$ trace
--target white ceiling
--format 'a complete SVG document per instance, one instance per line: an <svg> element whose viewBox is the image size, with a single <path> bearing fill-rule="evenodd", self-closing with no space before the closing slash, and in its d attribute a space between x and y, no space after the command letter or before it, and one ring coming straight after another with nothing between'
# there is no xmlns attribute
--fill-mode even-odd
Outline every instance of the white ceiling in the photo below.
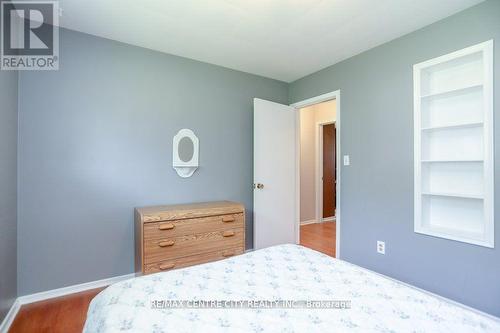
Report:
<svg viewBox="0 0 500 333"><path fill-rule="evenodd" d="M290 82L369 49L432 23L478 3L483 0L59 0L64 13L60 19L60 25L67 28L127 43L255 74Z"/></svg>

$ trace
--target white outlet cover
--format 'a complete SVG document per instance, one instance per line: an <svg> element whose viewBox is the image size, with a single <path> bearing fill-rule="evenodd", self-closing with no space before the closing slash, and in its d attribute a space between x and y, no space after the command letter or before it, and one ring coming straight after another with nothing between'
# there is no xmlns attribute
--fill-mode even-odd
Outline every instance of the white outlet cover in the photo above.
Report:
<svg viewBox="0 0 500 333"><path fill-rule="evenodd" d="M350 164L350 156L348 155L344 155L343 158L343 162L344 166L349 166Z"/></svg>
<svg viewBox="0 0 500 333"><path fill-rule="evenodd" d="M385 254L385 242L381 241L377 241L377 252L381 254Z"/></svg>

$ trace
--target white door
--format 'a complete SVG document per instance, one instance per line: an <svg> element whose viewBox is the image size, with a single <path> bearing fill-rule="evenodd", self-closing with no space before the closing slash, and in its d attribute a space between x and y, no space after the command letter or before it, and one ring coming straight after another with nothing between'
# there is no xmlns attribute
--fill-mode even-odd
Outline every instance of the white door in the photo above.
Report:
<svg viewBox="0 0 500 333"><path fill-rule="evenodd" d="M293 107L255 98L254 103L254 250L274 245L288 243L296 243L296 171L296 112Z"/></svg>

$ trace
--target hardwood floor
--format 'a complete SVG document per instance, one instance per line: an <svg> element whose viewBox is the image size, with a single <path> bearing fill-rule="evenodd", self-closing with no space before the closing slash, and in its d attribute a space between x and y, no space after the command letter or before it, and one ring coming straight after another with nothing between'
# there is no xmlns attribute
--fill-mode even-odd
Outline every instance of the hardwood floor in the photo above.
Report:
<svg viewBox="0 0 500 333"><path fill-rule="evenodd" d="M331 256L335 257L335 253L336 231L336 222L325 222L323 223L316 223L305 225L300 226L300 244L304 246Z"/></svg>
<svg viewBox="0 0 500 333"><path fill-rule="evenodd" d="M99 288L39 302L23 305L20 310L11 326L9 333L81 333L86 319L87 310L91 300L105 288Z"/></svg>

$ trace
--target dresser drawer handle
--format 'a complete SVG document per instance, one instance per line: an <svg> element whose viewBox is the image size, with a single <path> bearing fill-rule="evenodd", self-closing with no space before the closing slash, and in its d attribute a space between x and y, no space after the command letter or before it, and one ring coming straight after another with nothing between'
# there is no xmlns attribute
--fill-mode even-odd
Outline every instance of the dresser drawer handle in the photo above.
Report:
<svg viewBox="0 0 500 333"><path fill-rule="evenodd" d="M170 230L175 228L175 225L170 223L166 224L160 224L159 227L160 230Z"/></svg>
<svg viewBox="0 0 500 333"><path fill-rule="evenodd" d="M175 263L167 263L163 264L160 264L159 267L160 270L166 270L171 269L175 267Z"/></svg>
<svg viewBox="0 0 500 333"><path fill-rule="evenodd" d="M166 241L161 241L157 244L161 247L167 247L172 246L176 243L175 242L174 240L168 240Z"/></svg>
<svg viewBox="0 0 500 333"><path fill-rule="evenodd" d="M231 237L235 235L235 232L233 231L224 231L222 235L224 236L222 237Z"/></svg>
<svg viewBox="0 0 500 333"><path fill-rule="evenodd" d="M225 251L227 252L223 252L222 255L224 257L230 257L235 255L235 252L233 251Z"/></svg>
<svg viewBox="0 0 500 333"><path fill-rule="evenodd" d="M235 220L234 216L223 216L222 218L222 222L227 223L232 222L236 221Z"/></svg>

